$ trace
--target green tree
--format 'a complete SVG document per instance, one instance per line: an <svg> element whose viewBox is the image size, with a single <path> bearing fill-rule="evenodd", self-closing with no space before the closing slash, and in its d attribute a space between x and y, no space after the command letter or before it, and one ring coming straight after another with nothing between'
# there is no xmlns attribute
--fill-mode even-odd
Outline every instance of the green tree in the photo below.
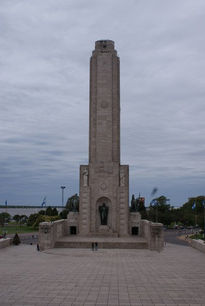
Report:
<svg viewBox="0 0 205 306"><path fill-rule="evenodd" d="M46 211L45 213L45 210L40 210L38 213L38 214L43 215L45 215Z"/></svg>
<svg viewBox="0 0 205 306"><path fill-rule="evenodd" d="M38 216L32 226L34 228L38 228L39 224L39 223L44 222L49 222L50 220L48 216L44 215L38 214Z"/></svg>
<svg viewBox="0 0 205 306"><path fill-rule="evenodd" d="M58 211L56 207L54 207L52 212L52 216L58 216Z"/></svg>
<svg viewBox="0 0 205 306"><path fill-rule="evenodd" d="M171 205L166 203L170 200L165 197L163 195L159 197L152 200L150 204L148 215L148 219L154 222L156 222L156 221L164 224L165 225L169 225L173 220L173 210L174 208L170 206Z"/></svg>
<svg viewBox="0 0 205 306"><path fill-rule="evenodd" d="M51 216L58 216L58 211L56 207L53 208L49 206L46 210L44 215ZM42 212L41 214L43 215Z"/></svg>
<svg viewBox="0 0 205 306"><path fill-rule="evenodd" d="M35 214L31 214L28 219L27 224L29 226L33 226L33 225L36 221L39 215L38 213L33 213Z"/></svg>
<svg viewBox="0 0 205 306"><path fill-rule="evenodd" d="M13 244L16 245L20 244L21 242L19 237L17 233L16 233L13 239Z"/></svg>
<svg viewBox="0 0 205 306"><path fill-rule="evenodd" d="M17 214L13 216L13 220L14 220L17 222L15 223L19 223L21 216Z"/></svg>
<svg viewBox="0 0 205 306"><path fill-rule="evenodd" d="M4 224L9 222L11 218L10 214L6 212L2 212L1 214L0 212L0 225L3 226L4 226Z"/></svg>
<svg viewBox="0 0 205 306"><path fill-rule="evenodd" d="M19 222L20 224L24 224L27 223L28 217L25 215L20 215L20 219Z"/></svg>
<svg viewBox="0 0 205 306"><path fill-rule="evenodd" d="M198 197L193 197L189 198L187 202L181 207L180 208L180 220L183 224L187 225L191 225L194 226L196 222L201 228L204 228L204 212L203 201L205 200L205 196L196 196ZM194 202L196 204L196 208L194 209L192 209L193 205Z"/></svg>
<svg viewBox="0 0 205 306"><path fill-rule="evenodd" d="M38 228L40 223L43 222L53 222L60 219L60 217L58 216L53 216L41 215L39 214L34 224L33 223L33 228L39 229Z"/></svg>
<svg viewBox="0 0 205 306"><path fill-rule="evenodd" d="M61 211L59 215L61 219L67 219L67 216L69 212L67 209L65 209Z"/></svg>
<svg viewBox="0 0 205 306"><path fill-rule="evenodd" d="M47 208L45 214L45 215L50 216L52 216L53 212L53 210L50 206L48 207Z"/></svg>

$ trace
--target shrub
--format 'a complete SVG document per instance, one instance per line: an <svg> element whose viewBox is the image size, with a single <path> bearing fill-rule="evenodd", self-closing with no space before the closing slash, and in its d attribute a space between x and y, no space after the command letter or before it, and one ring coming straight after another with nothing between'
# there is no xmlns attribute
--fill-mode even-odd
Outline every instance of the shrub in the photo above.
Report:
<svg viewBox="0 0 205 306"><path fill-rule="evenodd" d="M9 222L11 217L9 213L5 212L1 212L3 213L0 213L0 225L3 226L4 226L4 223L8 223Z"/></svg>
<svg viewBox="0 0 205 306"><path fill-rule="evenodd" d="M21 242L19 237L17 233L16 233L13 239L13 244L15 245L19 245Z"/></svg>
<svg viewBox="0 0 205 306"><path fill-rule="evenodd" d="M39 215L40 214L34 213L36 214L31 214L28 219L27 224L29 226L33 226L37 219Z"/></svg>
<svg viewBox="0 0 205 306"><path fill-rule="evenodd" d="M61 218L58 216L50 216L42 215L38 215L38 216L34 224L33 223L33 228L37 228L36 229L38 228L40 223L43 222L49 222L58 220Z"/></svg>

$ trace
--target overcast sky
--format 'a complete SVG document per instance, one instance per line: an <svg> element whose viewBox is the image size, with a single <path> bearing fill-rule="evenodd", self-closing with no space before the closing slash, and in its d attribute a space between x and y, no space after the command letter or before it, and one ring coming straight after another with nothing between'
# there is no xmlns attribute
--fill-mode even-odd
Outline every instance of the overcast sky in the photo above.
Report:
<svg viewBox="0 0 205 306"><path fill-rule="evenodd" d="M172 205L179 206L186 202L189 196L205 195L205 100L205 0L126 0L10 0L0 0L0 168L0 205L7 200L9 204L40 205L45 195L47 199L47 205L61 205L61 185L66 185L65 198L79 191L79 166L88 162L89 67L89 61L96 39L113 39L121 62L121 164L130 164L130 193L145 195L147 206L151 198L152 188L159 187L156 196L165 195L170 199Z"/></svg>

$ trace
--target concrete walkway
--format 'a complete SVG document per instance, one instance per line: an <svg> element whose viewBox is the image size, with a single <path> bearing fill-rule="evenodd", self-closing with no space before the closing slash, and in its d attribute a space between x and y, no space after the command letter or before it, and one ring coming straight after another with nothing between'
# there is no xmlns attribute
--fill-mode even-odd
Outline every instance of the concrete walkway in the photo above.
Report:
<svg viewBox="0 0 205 306"><path fill-rule="evenodd" d="M147 250L134 250L102 249L94 252L88 249L52 249L45 252L36 252L36 246L28 245L13 246L0 250L0 306L11 305L19 306L30 305L46 305L101 306L110 305L114 306L121 305L154 305L158 306L163 305L205 305L205 255L190 247L171 244L167 244L165 250L160 253Z"/></svg>

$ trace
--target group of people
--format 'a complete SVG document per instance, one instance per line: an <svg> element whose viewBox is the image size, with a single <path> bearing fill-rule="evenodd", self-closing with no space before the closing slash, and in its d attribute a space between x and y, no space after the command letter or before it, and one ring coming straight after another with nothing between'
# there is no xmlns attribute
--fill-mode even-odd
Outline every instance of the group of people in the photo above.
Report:
<svg viewBox="0 0 205 306"><path fill-rule="evenodd" d="M98 249L98 243L96 242L92 242L92 251L97 251Z"/></svg>

